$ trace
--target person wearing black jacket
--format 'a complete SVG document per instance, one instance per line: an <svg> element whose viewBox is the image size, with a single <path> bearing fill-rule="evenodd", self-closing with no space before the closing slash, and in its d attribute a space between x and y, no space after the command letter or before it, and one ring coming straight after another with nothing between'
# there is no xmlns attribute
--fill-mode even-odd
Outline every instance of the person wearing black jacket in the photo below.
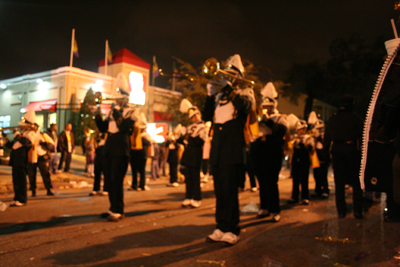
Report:
<svg viewBox="0 0 400 267"><path fill-rule="evenodd" d="M14 132L14 140L6 145L8 148L12 149L11 151L9 165L12 166L12 177L14 192L14 202L10 206L20 207L26 205L27 201L27 171L28 155L28 151L32 145L29 139L23 137L19 131ZM30 126L21 126L21 129L24 129Z"/></svg>
<svg viewBox="0 0 400 267"><path fill-rule="evenodd" d="M99 107L98 107L92 111L96 113L95 121L100 132L107 133L107 138L104 149L104 155L106 163L104 170L104 174L105 180L109 182L109 194L110 208L107 213L102 214L103 217L107 217L107 221L118 221L124 217L123 185L123 181L128 167L130 155L130 137L134 123L137 119L133 109L128 106L129 97L129 93L126 89L118 88L117 91L116 102L112 109L104 121L102 117L99 113Z"/></svg>
<svg viewBox="0 0 400 267"><path fill-rule="evenodd" d="M185 99L181 101L181 112L188 113L188 117L193 123L187 127L185 135L181 137L178 141L185 146L181 161L181 169L185 177L186 189L185 199L182 203L183 208L190 206L194 208L200 207L202 198L200 183L200 171L202 160L204 142L207 138L207 134L204 123L202 120L200 111L196 106L192 106L190 102Z"/></svg>
<svg viewBox="0 0 400 267"><path fill-rule="evenodd" d="M359 174L361 159L361 142L363 131L363 120L356 114L352 112L354 104L354 98L350 95L346 95L341 98L339 103L340 109L337 114L330 118L327 124L325 133L324 148L325 154L331 154L333 171L334 171L336 206L339 218L344 218L347 213L347 205L345 199L345 185L348 184L353 187L353 200L354 208L353 213L355 218L359 219L363 218L363 193L360 185Z"/></svg>
<svg viewBox="0 0 400 267"><path fill-rule="evenodd" d="M218 87L213 84L207 84L208 95L206 101L203 113L203 120L214 122L210 156L210 165L212 169L216 199L216 218L217 226L213 233L207 237L206 241L211 242L223 242L229 245L233 245L237 243L239 238L240 229L238 225L240 219L238 195L239 182L244 172L246 148L246 143L244 132L247 116L253 103L234 89L234 85L238 78L243 78L244 74L244 68L241 61L240 56L237 54L227 60L227 67L225 71L232 73L232 79L226 76L219 80L220 83ZM217 87L221 88L220 93L217 98Z"/></svg>
<svg viewBox="0 0 400 267"><path fill-rule="evenodd" d="M75 142L74 135L72 131L72 124L68 123L65 127L64 131L60 134L58 141L58 150L61 154L61 157L59 163L58 170L61 171L64 162L65 160L64 172L69 172L72 155L74 153L75 149Z"/></svg>

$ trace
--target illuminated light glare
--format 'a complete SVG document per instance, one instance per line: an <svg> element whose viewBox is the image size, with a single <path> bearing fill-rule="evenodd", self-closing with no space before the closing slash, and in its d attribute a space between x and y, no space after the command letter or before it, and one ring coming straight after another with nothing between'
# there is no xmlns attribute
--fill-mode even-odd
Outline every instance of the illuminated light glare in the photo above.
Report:
<svg viewBox="0 0 400 267"><path fill-rule="evenodd" d="M39 83L38 88L40 90L45 90L50 88L50 84L47 82L41 82L43 83Z"/></svg>
<svg viewBox="0 0 400 267"><path fill-rule="evenodd" d="M154 140L158 143L161 143L165 141L165 139L163 136L159 135L158 134L163 132L163 128L161 127L156 128L156 124L154 123L148 123L146 128L146 132L150 135L152 140Z"/></svg>
<svg viewBox="0 0 400 267"><path fill-rule="evenodd" d="M97 80L96 83L96 85L102 86L103 85L103 81L101 80Z"/></svg>
<svg viewBox="0 0 400 267"><path fill-rule="evenodd" d="M131 89L130 97L129 102L134 104L143 105L145 104L145 99L146 95L143 89L144 89L144 78L142 74L134 72L130 72L129 75L129 82Z"/></svg>
<svg viewBox="0 0 400 267"><path fill-rule="evenodd" d="M43 83L43 80L39 78L35 81L40 84L41 83Z"/></svg>
<svg viewBox="0 0 400 267"><path fill-rule="evenodd" d="M6 89L8 87L6 85L2 83L0 86L1 89Z"/></svg>
<svg viewBox="0 0 400 267"><path fill-rule="evenodd" d="M25 108L21 108L20 111L20 113L26 113L26 112ZM22 118L23 118L23 117L22 116Z"/></svg>

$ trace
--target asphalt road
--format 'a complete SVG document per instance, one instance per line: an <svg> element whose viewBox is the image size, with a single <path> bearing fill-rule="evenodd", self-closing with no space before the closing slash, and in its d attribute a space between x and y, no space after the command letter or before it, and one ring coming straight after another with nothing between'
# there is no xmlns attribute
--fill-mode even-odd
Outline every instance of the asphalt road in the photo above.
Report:
<svg viewBox="0 0 400 267"><path fill-rule="evenodd" d="M70 189L57 189L55 197L47 197L44 190L40 190L36 198L29 197L28 205L21 207L11 207L0 213L0 266L186 266L212 267L225 266L395 266L400 266L400 223L384 223L382 215L385 205L383 200L370 208L363 220L354 219L351 212L345 219L337 219L334 196L332 195L326 200L312 200L309 206L297 205L288 206L284 203L290 198L291 186L291 179L286 178L278 181L281 193L282 219L277 223L271 223L270 218L256 219L255 212L242 212L240 241L236 245L228 247L218 243L212 244L205 242L205 237L213 231L215 226L215 200L211 181L202 187L203 197L202 205L199 209L181 208L180 204L184 197L184 183L176 188L165 187L168 180L165 176L161 181L148 182L151 190L142 192L125 191L126 218L118 222L108 222L98 215L108 210L108 198L100 196L88 197L92 188ZM259 201L257 192L244 191L239 194L241 210L254 210ZM8 202L12 200L12 194L2 194L0 201ZM351 190L347 190L348 203L351 207ZM310 175L310 188L314 187ZM330 187L334 190L331 176Z"/></svg>

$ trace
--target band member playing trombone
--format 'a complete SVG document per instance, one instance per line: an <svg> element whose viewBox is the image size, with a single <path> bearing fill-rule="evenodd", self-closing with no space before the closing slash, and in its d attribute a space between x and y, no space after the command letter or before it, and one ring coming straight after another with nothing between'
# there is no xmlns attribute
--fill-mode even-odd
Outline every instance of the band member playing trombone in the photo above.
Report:
<svg viewBox="0 0 400 267"><path fill-rule="evenodd" d="M98 108L95 120L97 125L97 126L101 132L107 133L107 137L104 149L105 162L108 162L104 169L104 176L109 184L109 193L110 209L107 214L102 214L109 221L118 221L124 217L123 186L123 181L128 168L130 153L130 135L134 124L137 119L133 109L128 106L130 89L128 84L125 88L117 88L117 95L115 98L115 104L112 110L107 116L107 118L103 121Z"/></svg>
<svg viewBox="0 0 400 267"><path fill-rule="evenodd" d="M210 164L214 178L214 183L216 199L216 218L217 226L213 233L207 237L206 242L224 242L230 245L236 244L239 239L240 228L238 227L239 221L239 210L238 193L239 181L244 170L246 146L244 131L247 116L251 108L251 101L240 94L235 88L237 84L244 75L244 68L239 54L237 54L227 59L227 66L224 71L229 75L225 75L219 81L220 93L217 95L217 86L214 84L207 84L208 94L204 108L203 117L205 121L213 121L213 136L211 144L210 159Z"/></svg>

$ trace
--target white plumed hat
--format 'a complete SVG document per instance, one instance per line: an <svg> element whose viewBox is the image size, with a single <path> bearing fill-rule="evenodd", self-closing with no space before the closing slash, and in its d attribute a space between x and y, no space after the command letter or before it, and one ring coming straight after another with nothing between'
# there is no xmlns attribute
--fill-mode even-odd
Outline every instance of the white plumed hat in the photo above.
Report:
<svg viewBox="0 0 400 267"><path fill-rule="evenodd" d="M26 114L22 117L22 119L19 123L19 125L24 126L26 126L34 124L36 120L36 114L34 110L33 109L29 109Z"/></svg>
<svg viewBox="0 0 400 267"><path fill-rule="evenodd" d="M190 118L194 116L196 114L200 114L200 113L199 109L195 106L193 106L189 100L185 99L183 99L180 104L180 108L179 109L181 113L188 113L188 117Z"/></svg>
<svg viewBox="0 0 400 267"><path fill-rule="evenodd" d="M241 58L239 54L234 54L236 55L231 56L227 59L226 64L225 70L229 72L229 70L233 70L236 72L238 72L239 76L241 76L243 78L245 73L245 69L242 63Z"/></svg>

